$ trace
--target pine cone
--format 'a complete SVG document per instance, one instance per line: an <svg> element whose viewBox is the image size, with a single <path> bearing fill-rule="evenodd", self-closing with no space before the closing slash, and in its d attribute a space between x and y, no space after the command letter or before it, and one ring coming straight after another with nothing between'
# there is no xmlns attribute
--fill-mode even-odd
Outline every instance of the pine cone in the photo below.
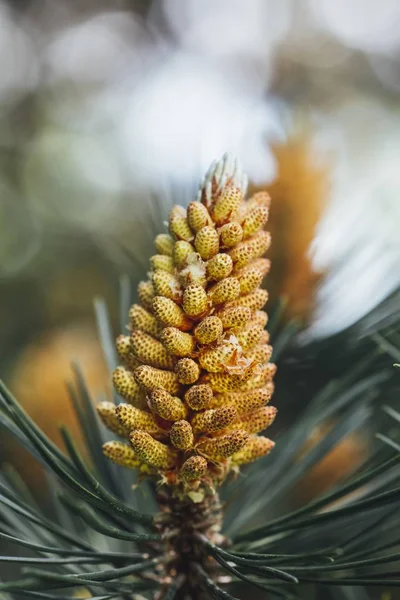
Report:
<svg viewBox="0 0 400 600"><path fill-rule="evenodd" d="M265 328L268 318L263 309L269 295L259 287L270 266L268 259L261 258L270 246L270 234L263 230L268 218L270 199L263 191L245 201L246 182L236 162L226 157L212 167L200 188L198 200L190 203L187 210L177 205L171 210L169 221L169 234L160 234L155 241L157 254L150 259L151 271L148 281L138 284L139 303L130 308L130 335L117 338L117 349L123 365L116 369L113 379L116 391L127 401L110 410L109 404L98 406L99 415L110 429L130 442L107 442L104 447L105 455L119 465L138 469L143 474L158 474L180 497L191 496L199 500L224 480L229 472L269 453L275 443L259 435L275 418L276 408L264 406L272 397L275 366L269 362L272 351Z"/></svg>

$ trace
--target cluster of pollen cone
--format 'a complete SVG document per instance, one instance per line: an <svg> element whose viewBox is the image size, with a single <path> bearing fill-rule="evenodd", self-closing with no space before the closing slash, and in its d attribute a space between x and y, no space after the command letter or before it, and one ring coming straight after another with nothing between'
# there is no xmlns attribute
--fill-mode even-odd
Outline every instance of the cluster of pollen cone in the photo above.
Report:
<svg viewBox="0 0 400 600"><path fill-rule="evenodd" d="M245 201L246 181L236 162L227 156L211 166L199 191L198 201L191 202L186 210L174 205L169 218L169 233L158 235L155 240L156 254L151 257L149 279L138 286L139 303L132 306L129 313L129 335L121 335L117 340L117 349L122 363L113 374L114 387L126 402L118 404L103 402L96 408L107 427L127 441L107 442L103 448L105 455L119 465L136 469L144 475L158 475L180 495L197 496L203 490L213 490L230 472L269 453L275 444L260 434L274 421L276 408L268 405L272 395L275 365L269 362L272 351L265 326L268 318L263 309L269 295L260 286L271 265L263 256L270 246L270 235L265 230L269 209L269 196L262 191Z"/></svg>

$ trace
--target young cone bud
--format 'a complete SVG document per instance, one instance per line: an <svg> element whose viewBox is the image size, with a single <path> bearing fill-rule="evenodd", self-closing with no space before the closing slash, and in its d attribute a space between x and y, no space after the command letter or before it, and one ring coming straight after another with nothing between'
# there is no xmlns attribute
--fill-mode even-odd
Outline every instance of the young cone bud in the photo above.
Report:
<svg viewBox="0 0 400 600"><path fill-rule="evenodd" d="M172 253L174 242L173 238L167 234L158 234L155 239L155 246L158 253L163 255L172 256Z"/></svg>
<svg viewBox="0 0 400 600"><path fill-rule="evenodd" d="M193 232L197 233L198 231L207 226L212 225L212 220L210 216L206 207L200 202L194 201L189 204L187 211L187 218L189 225Z"/></svg>
<svg viewBox="0 0 400 600"><path fill-rule="evenodd" d="M175 373L161 370L145 365L136 368L134 372L134 376L137 383L141 386L149 390L153 390L157 388L162 388L174 395L178 393L180 389L180 386Z"/></svg>
<svg viewBox="0 0 400 600"><path fill-rule="evenodd" d="M144 308L137 304L131 306L129 312L129 316L130 324L132 329L137 329L145 332L155 337L158 337L161 331L162 327L157 320L155 316L150 313Z"/></svg>
<svg viewBox="0 0 400 600"><path fill-rule="evenodd" d="M116 407L114 403L105 401L99 403L96 407L97 412L102 421L107 428L121 437L127 437L129 431L121 424L117 418L115 411Z"/></svg>
<svg viewBox="0 0 400 600"><path fill-rule="evenodd" d="M150 410L163 419L169 421L178 421L185 418L187 414L187 409L184 403L178 398L171 395L161 388L151 391L148 397L148 399Z"/></svg>
<svg viewBox="0 0 400 600"><path fill-rule="evenodd" d="M183 268L186 264L189 256L194 252L194 248L190 243L186 241L180 240L175 243L173 250L173 259L175 266L179 268Z"/></svg>
<svg viewBox="0 0 400 600"><path fill-rule="evenodd" d="M202 320L196 327L194 331L196 339L202 344L209 344L216 341L223 333L223 327L220 318L214 316L210 316Z"/></svg>
<svg viewBox="0 0 400 600"><path fill-rule="evenodd" d="M112 460L116 464L128 468L140 468L141 462L135 453L131 446L125 443L117 441L106 442L103 446L103 454L108 458Z"/></svg>
<svg viewBox="0 0 400 600"><path fill-rule="evenodd" d="M162 343L143 331L136 330L131 333L131 343L134 354L142 363L164 369L172 369L174 365L172 357Z"/></svg>
<svg viewBox="0 0 400 600"><path fill-rule="evenodd" d="M162 270L166 271L170 273L174 273L174 265L172 257L160 254L158 255L154 255L150 260L152 270Z"/></svg>
<svg viewBox="0 0 400 600"><path fill-rule="evenodd" d="M248 177L244 174L239 161L229 154L225 154L221 159L213 162L207 172L199 189L198 196L198 200L200 200L208 207L212 205L220 196L221 192L229 188L237 188L242 194L246 193L248 182Z"/></svg>
<svg viewBox="0 0 400 600"><path fill-rule="evenodd" d="M203 454L211 458L217 459L220 458L228 458L242 449L248 440L249 434L243 430L238 430L231 433L204 441L199 444L198 449Z"/></svg>
<svg viewBox="0 0 400 600"><path fill-rule="evenodd" d="M195 346L195 340L193 336L188 333L183 332L176 328L172 327L163 329L160 338L167 352L173 355L183 357L190 355L193 351Z"/></svg>
<svg viewBox="0 0 400 600"><path fill-rule="evenodd" d="M129 438L134 451L140 460L153 467L160 468L167 470L172 468L175 464L176 460L176 453L164 444L152 438L149 434L144 431L132 431Z"/></svg>
<svg viewBox="0 0 400 600"><path fill-rule="evenodd" d="M232 423L237 416L236 410L232 405L220 408L207 410L194 416L192 420L192 424L194 432L202 432L211 433L223 429Z"/></svg>
<svg viewBox="0 0 400 600"><path fill-rule="evenodd" d="M210 226L206 226L201 229L196 235L195 240L195 247L197 251L200 255L203 260L209 260L218 253L219 247L219 237L217 232L214 228Z"/></svg>
<svg viewBox="0 0 400 600"><path fill-rule="evenodd" d="M232 455L231 460L233 464L238 465L248 464L264 456L268 455L275 446L274 442L267 438L259 436L255 436L250 438L242 449Z"/></svg>
<svg viewBox="0 0 400 600"><path fill-rule="evenodd" d="M201 384L192 386L185 394L185 400L191 409L198 411L207 408L211 405L213 394L212 390L210 386L206 384Z"/></svg>
<svg viewBox="0 0 400 600"><path fill-rule="evenodd" d="M232 271L233 267L233 262L230 256L224 253L219 253L221 254L217 254L207 262L207 274L209 278L214 280L219 281L229 276Z"/></svg>
<svg viewBox="0 0 400 600"><path fill-rule="evenodd" d="M194 317L201 315L207 310L208 306L208 301L207 294L204 289L204 288L200 286L190 285L185 290L183 296L183 306L184 310L189 316Z"/></svg>
<svg viewBox="0 0 400 600"><path fill-rule="evenodd" d="M233 222L225 224L221 229L220 232L221 241L223 246L229 248L233 247L241 241L243 236L243 232L242 228L239 223Z"/></svg>
<svg viewBox="0 0 400 600"><path fill-rule="evenodd" d="M181 478L185 481L193 481L197 479L201 479L205 475L207 471L207 461L204 457L200 456L193 456L188 459L184 463L181 468L180 473Z"/></svg>
<svg viewBox="0 0 400 600"><path fill-rule="evenodd" d="M148 432L150 434L155 435L159 435L163 433L152 414L143 410L134 407L128 404L122 403L116 407L115 412L117 418L119 422L126 430L131 431L136 429Z"/></svg>
<svg viewBox="0 0 400 600"><path fill-rule="evenodd" d="M178 279L173 275L165 271L157 270L152 273L152 281L155 293L155 295L162 296L170 299L176 302L180 301L182 297L182 291Z"/></svg>
<svg viewBox="0 0 400 600"><path fill-rule="evenodd" d="M192 325L192 321L187 317L182 309L171 299L161 296L157 296L153 299L152 306L154 313L158 320L166 326L172 326L185 331L191 329Z"/></svg>
<svg viewBox="0 0 400 600"><path fill-rule="evenodd" d="M177 362L175 366L175 372L177 376L178 381L182 384L187 385L195 383L198 379L200 375L200 368L198 364L193 360L189 358L183 358Z"/></svg>
<svg viewBox="0 0 400 600"><path fill-rule="evenodd" d="M152 305L152 301L154 296L154 291L153 284L149 281L143 281L138 284L138 295L141 303L146 309L151 309Z"/></svg>
<svg viewBox="0 0 400 600"><path fill-rule="evenodd" d="M227 187L222 193L216 202L213 209L212 216L215 223L220 224L230 219L236 212L239 206L243 199L243 197L240 190L234 187Z"/></svg>
<svg viewBox="0 0 400 600"><path fill-rule="evenodd" d="M135 404L140 402L142 395L140 388L134 377L132 373L123 367L120 366L115 369L112 376L114 385L116 392L120 395L131 404Z"/></svg>
<svg viewBox="0 0 400 600"><path fill-rule="evenodd" d="M193 239L193 234L188 224L186 217L186 211L182 207L175 205L172 210L170 216L169 223L169 227L170 233L174 235L177 240L181 240L190 241Z"/></svg>
<svg viewBox="0 0 400 600"><path fill-rule="evenodd" d="M214 306L227 302L230 302L234 300L239 296L240 292L240 284L237 278L232 277L228 277L220 281L213 286L209 291L209 297L212 302Z"/></svg>
<svg viewBox="0 0 400 600"><path fill-rule="evenodd" d="M194 441L194 437L192 427L188 421L184 420L179 420L172 425L170 432L170 440L174 447L183 450L187 450L193 447Z"/></svg>

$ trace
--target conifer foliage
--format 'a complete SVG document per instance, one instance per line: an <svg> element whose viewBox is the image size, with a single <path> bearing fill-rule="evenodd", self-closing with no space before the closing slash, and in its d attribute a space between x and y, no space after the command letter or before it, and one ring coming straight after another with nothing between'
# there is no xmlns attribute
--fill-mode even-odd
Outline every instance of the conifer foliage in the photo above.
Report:
<svg viewBox="0 0 400 600"><path fill-rule="evenodd" d="M175 206L170 215L169 232L157 235L149 279L139 285L137 304L122 302L121 329L129 317L129 333L118 336L116 346L104 302L97 301L96 310L101 340L116 390L114 401L91 398L78 364L74 366L75 380L68 388L87 444L88 462L79 453L68 431L62 427L65 452L52 443L30 418L3 384L0 389L0 427L9 432L47 469L52 516L42 511L16 473L6 467L0 477L1 600L33 598L47 600L86 597L96 600L127 599L182 600L266 598L321 598L364 599L369 592L358 594L359 587L388 589L400 585L398 520L400 447L395 432L400 415L393 401L399 375L393 367L393 358L399 363L398 298L392 298L366 317L364 333L352 331L318 349L319 377L297 418L273 436L277 446L262 433L275 419L276 409L270 405L276 364L284 363L284 374L292 364L293 323L279 328L279 306L269 321L272 344L265 329L267 292L260 286L270 264L263 256L271 241L265 229L270 199L262 192L246 200L246 178L236 161L227 156L212 166L201 185L198 198L185 209ZM305 505L291 509L293 491L304 476L349 434L369 426L377 405L384 405L390 433L382 431L365 462L343 482ZM333 425L313 444L307 444L311 431L327 422ZM322 357L338 368L323 378Z"/></svg>

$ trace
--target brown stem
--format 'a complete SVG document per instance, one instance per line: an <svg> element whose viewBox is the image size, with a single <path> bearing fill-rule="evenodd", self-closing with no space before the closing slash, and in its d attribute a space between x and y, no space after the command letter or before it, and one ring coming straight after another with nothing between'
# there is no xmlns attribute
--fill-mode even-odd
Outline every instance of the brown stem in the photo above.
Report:
<svg viewBox="0 0 400 600"><path fill-rule="evenodd" d="M178 578L180 587L175 600L183 600L189 598L193 600L200 600L204 595L204 591L200 590L199 570L193 569L193 565L198 565L202 572L206 572L211 577L217 567L214 559L209 556L204 541L208 541L219 545L225 541L220 532L222 523L221 505L217 494L207 494L201 503L194 503L189 498L182 499L164 492L158 498L162 512L162 518L158 522L158 527L163 539L161 543L160 552L164 557L164 570L165 588ZM161 594L156 600L161 600L164 596L164 589Z"/></svg>

